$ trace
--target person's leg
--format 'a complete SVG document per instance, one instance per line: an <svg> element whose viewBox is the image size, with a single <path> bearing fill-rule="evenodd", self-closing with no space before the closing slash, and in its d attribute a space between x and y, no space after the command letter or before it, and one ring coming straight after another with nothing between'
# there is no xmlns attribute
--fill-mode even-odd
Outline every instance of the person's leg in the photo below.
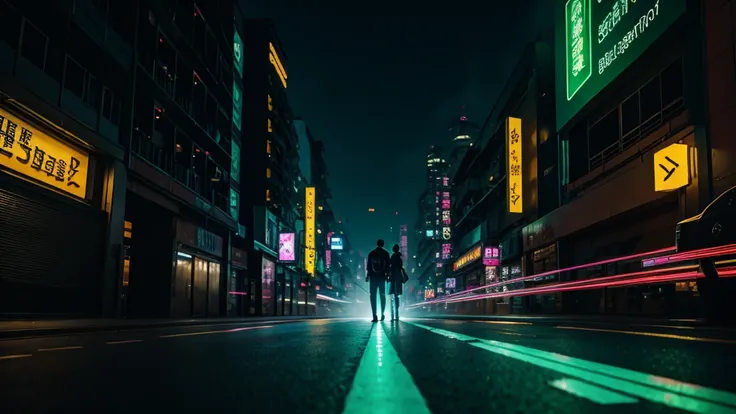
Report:
<svg viewBox="0 0 736 414"><path fill-rule="evenodd" d="M378 285L379 292L381 299L381 320L385 319L385 309L387 300L386 291L386 282L385 277L378 282L379 287Z"/></svg>
<svg viewBox="0 0 736 414"><path fill-rule="evenodd" d="M396 310L395 311L395 319L398 320L399 318L399 314L400 298L398 294L397 294L395 295L394 296L394 306Z"/></svg>
<svg viewBox="0 0 736 414"><path fill-rule="evenodd" d="M369 290L370 304L371 306L373 319L377 319L377 314L376 312L377 306L376 299L377 301L376 293L377 295L377 290L380 284L376 277L372 277L369 281Z"/></svg>

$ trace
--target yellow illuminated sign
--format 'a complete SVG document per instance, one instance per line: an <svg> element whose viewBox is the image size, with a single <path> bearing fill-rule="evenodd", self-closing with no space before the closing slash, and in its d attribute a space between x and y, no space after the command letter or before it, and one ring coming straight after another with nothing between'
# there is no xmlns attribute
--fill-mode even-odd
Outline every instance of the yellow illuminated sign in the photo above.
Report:
<svg viewBox="0 0 736 414"><path fill-rule="evenodd" d="M507 176L508 190L507 201L509 213L523 213L523 194L522 145L521 141L522 137L522 130L521 119L517 118L509 117L506 121L507 151Z"/></svg>
<svg viewBox="0 0 736 414"><path fill-rule="evenodd" d="M654 169L655 191L659 192L672 191L688 185L690 183L689 164L689 147L684 144L672 144L654 154Z"/></svg>
<svg viewBox="0 0 736 414"><path fill-rule="evenodd" d="M270 48L269 57L270 63L274 66L280 78L284 88L286 88L287 84L286 80L288 77L286 72L279 58L275 48L273 44L269 42L269 50Z"/></svg>
<svg viewBox="0 0 736 414"><path fill-rule="evenodd" d="M453 270L455 271L481 258L481 246L478 246L455 261L453 265Z"/></svg>
<svg viewBox="0 0 736 414"><path fill-rule="evenodd" d="M0 111L0 165L13 171L72 195L81 198L85 198L89 161L89 154L76 149L52 137L2 109Z"/></svg>
<svg viewBox="0 0 736 414"><path fill-rule="evenodd" d="M305 205L305 269L309 275L314 276L315 272L316 253L315 242L316 224L315 220L316 212L315 208L316 200L316 192L315 187L306 187L305 192L306 196Z"/></svg>

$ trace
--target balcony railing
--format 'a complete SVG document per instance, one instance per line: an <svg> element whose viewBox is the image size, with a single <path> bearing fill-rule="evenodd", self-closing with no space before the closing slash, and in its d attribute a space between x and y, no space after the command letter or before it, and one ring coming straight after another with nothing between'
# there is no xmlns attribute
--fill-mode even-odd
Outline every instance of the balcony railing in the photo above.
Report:
<svg viewBox="0 0 736 414"><path fill-rule="evenodd" d="M132 152L137 155L151 165L172 178L204 199L229 214L228 210L229 204L229 194L222 194L212 187L204 176L196 172L192 169L175 162L174 156L152 142L148 136L136 130L133 135L132 144Z"/></svg>

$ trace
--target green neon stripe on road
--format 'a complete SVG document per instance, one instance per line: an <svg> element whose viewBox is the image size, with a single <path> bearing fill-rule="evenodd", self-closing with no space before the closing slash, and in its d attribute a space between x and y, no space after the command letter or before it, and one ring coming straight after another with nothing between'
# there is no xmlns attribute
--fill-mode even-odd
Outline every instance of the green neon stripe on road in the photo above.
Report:
<svg viewBox="0 0 736 414"><path fill-rule="evenodd" d="M430 410L408 371L401 362L397 354L385 334L382 324L378 322L373 330L357 371L350 391L348 395L343 413L348 414L429 414Z"/></svg>
<svg viewBox="0 0 736 414"><path fill-rule="evenodd" d="M736 413L736 409L716 404L736 405L736 395L727 392L634 371L517 345L498 341L480 339L418 324L410 323L416 326L447 337L458 336L460 340L479 348L501 355L571 376L656 403L697 413Z"/></svg>
<svg viewBox="0 0 736 414"><path fill-rule="evenodd" d="M549 385L560 390L582 398L584 398L603 405L620 404L625 404L638 403L637 399L602 388L596 386L585 382L570 378L564 378L549 382Z"/></svg>

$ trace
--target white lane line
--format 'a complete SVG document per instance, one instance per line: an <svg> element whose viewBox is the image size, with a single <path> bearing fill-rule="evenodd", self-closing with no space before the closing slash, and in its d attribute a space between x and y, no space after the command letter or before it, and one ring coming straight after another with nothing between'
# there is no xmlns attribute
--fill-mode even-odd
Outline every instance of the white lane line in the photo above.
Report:
<svg viewBox="0 0 736 414"><path fill-rule="evenodd" d="M585 360L499 341L486 340L414 323L409 323L416 326L444 336L460 340L481 349L551 370L611 389L656 403L697 413L736 413L736 394L667 378Z"/></svg>
<svg viewBox="0 0 736 414"><path fill-rule="evenodd" d="M429 414L430 410L410 374L401 362L395 350L390 343L383 330L381 323L375 325L361 360L345 404L344 414Z"/></svg>
<svg viewBox="0 0 736 414"><path fill-rule="evenodd" d="M142 340L121 340L119 341L110 341L105 344L110 345L125 344L132 343L136 343L144 341Z"/></svg>
<svg viewBox="0 0 736 414"><path fill-rule="evenodd" d="M15 355L10 355L0 356L0 360L4 360L15 359L31 357L33 355L31 354L17 354Z"/></svg>
<svg viewBox="0 0 736 414"><path fill-rule="evenodd" d="M38 349L39 352L45 352L62 351L69 350L82 349L85 347L81 346L68 346L64 347L44 348Z"/></svg>
<svg viewBox="0 0 736 414"><path fill-rule="evenodd" d="M576 396L582 398L604 405L638 403L637 399L621 394L602 388L596 386L585 382L570 378L563 378L547 383L552 387Z"/></svg>
<svg viewBox="0 0 736 414"><path fill-rule="evenodd" d="M192 336L204 335L215 334L228 333L260 329L273 328L272 324L267 326L259 326L239 328L224 330L209 331L195 332L175 334L163 335L159 336L159 338L170 338Z"/></svg>

